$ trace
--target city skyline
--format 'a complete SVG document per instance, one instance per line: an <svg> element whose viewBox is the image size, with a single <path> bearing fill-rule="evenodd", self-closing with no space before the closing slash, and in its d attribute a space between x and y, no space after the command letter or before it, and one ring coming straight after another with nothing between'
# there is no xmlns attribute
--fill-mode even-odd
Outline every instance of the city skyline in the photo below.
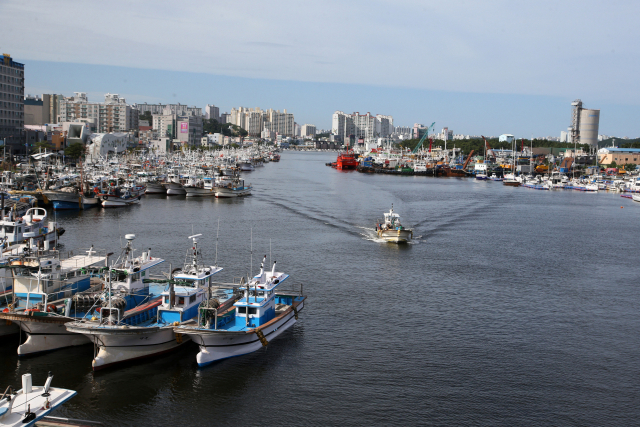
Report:
<svg viewBox="0 0 640 427"><path fill-rule="evenodd" d="M634 137L640 134L635 118L640 114L640 89L633 74L640 56L634 42L640 31L632 22L640 7L632 2L572 1L523 4L494 0L481 3L458 1L445 3L408 1L299 4L286 1L273 8L251 0L240 10L230 4L148 2L114 4L108 8L93 3L78 9L73 2L9 1L0 4L0 13L13 17L3 27L2 50L25 65L25 94L86 92L93 101L109 93L117 93L131 103L182 103L203 108L210 103L220 107L221 113L239 105L292 111L298 124L311 123L319 129L330 129L334 110L392 115L397 126L436 122L436 128L447 127L460 134L509 133L524 137L557 136L570 125L570 102L579 97L588 108L601 109L600 133ZM69 22L55 27L54 38L45 22ZM95 25L97 15L106 25Z"/></svg>

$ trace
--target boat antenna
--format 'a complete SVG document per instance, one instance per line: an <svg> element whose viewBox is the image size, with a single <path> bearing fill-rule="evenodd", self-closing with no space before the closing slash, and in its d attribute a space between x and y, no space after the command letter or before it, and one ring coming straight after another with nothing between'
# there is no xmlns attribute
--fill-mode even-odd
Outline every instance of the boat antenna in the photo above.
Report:
<svg viewBox="0 0 640 427"><path fill-rule="evenodd" d="M250 252L251 256L250 261L250 270L248 280L249 278L249 281L252 276L252 262L253 256L252 239L252 226L251 229L251 233L250 248Z"/></svg>
<svg viewBox="0 0 640 427"><path fill-rule="evenodd" d="M271 248L271 238L270 240L270 246L269 259L270 264L272 259Z"/></svg>
<svg viewBox="0 0 640 427"><path fill-rule="evenodd" d="M218 220L217 234L216 237L216 242L215 259L215 264L216 268L218 266L217 261L218 249L219 231L220 217Z"/></svg>

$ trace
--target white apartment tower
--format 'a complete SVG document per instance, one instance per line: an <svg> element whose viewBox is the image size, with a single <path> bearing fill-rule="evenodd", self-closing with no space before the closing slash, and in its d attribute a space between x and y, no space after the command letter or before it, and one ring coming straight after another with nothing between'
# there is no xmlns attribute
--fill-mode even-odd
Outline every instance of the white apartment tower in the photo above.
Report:
<svg viewBox="0 0 640 427"><path fill-rule="evenodd" d="M346 141L352 134L356 138L364 138L366 143L376 138L383 137L387 137L393 132L393 120L392 116L382 115L372 115L369 112L363 115L356 112L352 114L347 114L341 111L335 111L332 117L332 134L342 136Z"/></svg>
<svg viewBox="0 0 640 427"><path fill-rule="evenodd" d="M252 108L248 109L243 107L233 108L229 114L228 122L247 130L250 136L260 136L263 130L265 130L286 136L294 136L295 128L294 116L285 110L282 113L278 110L269 109L265 111L259 108Z"/></svg>
<svg viewBox="0 0 640 427"><path fill-rule="evenodd" d="M304 124L301 128L301 136L304 137L314 137L316 134L316 126L309 124Z"/></svg>

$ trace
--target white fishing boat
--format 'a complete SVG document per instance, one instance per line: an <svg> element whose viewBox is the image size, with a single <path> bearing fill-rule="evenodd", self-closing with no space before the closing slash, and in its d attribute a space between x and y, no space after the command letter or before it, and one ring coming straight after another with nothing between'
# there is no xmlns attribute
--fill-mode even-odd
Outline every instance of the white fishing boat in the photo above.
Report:
<svg viewBox="0 0 640 427"><path fill-rule="evenodd" d="M188 237L194 242L188 251L184 267L178 272L174 272L166 290L161 293L161 298L154 305L151 301L136 310L135 317L124 315L123 310L112 305L101 308L99 318L89 321L66 323L66 329L71 332L84 334L93 342L97 350L92 366L94 370L103 369L124 362L162 354L174 350L190 339L174 332L174 327L197 316L198 306L203 301L213 275L222 270L219 266L204 266L199 259L198 239L201 234ZM147 313L152 310L157 314L151 318ZM140 318L141 322L136 322L135 318Z"/></svg>
<svg viewBox="0 0 640 427"><path fill-rule="evenodd" d="M503 181L503 185L517 187L521 185L522 184L521 180L518 180L516 176L512 173L509 173L504 175Z"/></svg>
<svg viewBox="0 0 640 427"><path fill-rule="evenodd" d="M124 189L116 188L107 193L103 193L98 195L104 208L108 208L123 207L132 205L138 203L142 196L141 194L137 194L133 193L128 189Z"/></svg>
<svg viewBox="0 0 640 427"><path fill-rule="evenodd" d="M174 327L176 333L185 334L198 344L200 350L196 357L199 367L205 366L218 360L254 352L264 346L295 324L299 313L304 307L305 297L300 286L298 291L292 290L285 291L278 289L289 276L284 273L275 271L276 261L270 273L264 270L265 255L259 273L247 284L239 288L243 295L237 302L227 299L226 303L215 300L201 304L197 324L185 324Z"/></svg>
<svg viewBox="0 0 640 427"><path fill-rule="evenodd" d="M251 194L252 190L252 186L250 185L246 186L244 180L236 175L231 176L220 176L216 178L214 190L216 198L230 198L246 196Z"/></svg>
<svg viewBox="0 0 640 427"><path fill-rule="evenodd" d="M179 174L169 174L167 177L167 181L163 183L164 188L165 187L167 195L185 195L186 191L183 185Z"/></svg>
<svg viewBox="0 0 640 427"><path fill-rule="evenodd" d="M135 235L126 235L127 245L110 269L111 277L107 280L113 292L103 289L101 279L97 286L64 299L43 303L47 310L32 310L28 313L24 312L16 312L0 313L0 319L4 319L17 323L27 335L27 340L18 347L18 355L27 355L90 343L89 339L84 335L67 331L64 324L87 318L98 317L102 308L110 305L126 312L156 296L150 290L144 280L149 277L148 270L162 263L163 259L151 256L150 250L142 252L141 256L133 257L134 249L132 243ZM98 257L95 263L102 263L107 257ZM84 265L96 258L92 256Z"/></svg>
<svg viewBox="0 0 640 427"><path fill-rule="evenodd" d="M22 217L18 217L16 213L12 211L7 217L0 219L0 239L9 244L17 244L29 241L32 245L36 245L41 248L47 250L55 247L59 235L63 234L64 230L58 227L56 223L48 220L48 216L47 211L43 208L31 208L26 211Z"/></svg>
<svg viewBox="0 0 640 427"><path fill-rule="evenodd" d="M146 186L146 194L166 194L167 190L164 185L160 182L154 181L147 181Z"/></svg>
<svg viewBox="0 0 640 427"><path fill-rule="evenodd" d="M45 385L41 387L33 386L31 373L22 375L22 389L14 392L11 386L7 388L0 398L0 426L4 427L35 426L37 422L49 415L52 411L77 394L75 391L66 389L50 387L54 376L49 372Z"/></svg>
<svg viewBox="0 0 640 427"><path fill-rule="evenodd" d="M249 161L245 161L240 161L238 164L238 169L242 171L253 171L255 170L255 166Z"/></svg>
<svg viewBox="0 0 640 427"><path fill-rule="evenodd" d="M406 243L413 238L413 230L405 228L401 223L399 215L393 211L393 205L388 213L384 213L384 221L379 221L376 226L376 232L378 237L388 242L397 243Z"/></svg>
<svg viewBox="0 0 640 427"><path fill-rule="evenodd" d="M200 179L193 177L189 179L188 183L183 186L186 192L186 197L209 197L215 195L213 180L213 178L209 177L205 177Z"/></svg>
<svg viewBox="0 0 640 427"><path fill-rule="evenodd" d="M105 262L106 257L90 249L87 255L77 255L61 260L56 253L43 256L29 255L10 261L13 277L13 287L10 306L4 308L0 315L3 324L16 325L27 333L27 341L18 347L18 355L33 353L47 350L46 345L53 344L46 342L48 334L57 335L56 340L74 339L68 337L62 325L44 318L49 312L53 315L62 310L67 302L77 293L88 290L91 285L91 266ZM45 347L41 347L43 340Z"/></svg>

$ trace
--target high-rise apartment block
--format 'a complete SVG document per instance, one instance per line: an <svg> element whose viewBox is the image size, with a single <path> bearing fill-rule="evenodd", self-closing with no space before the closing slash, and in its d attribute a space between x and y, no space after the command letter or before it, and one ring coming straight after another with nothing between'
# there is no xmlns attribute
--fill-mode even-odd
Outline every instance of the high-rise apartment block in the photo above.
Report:
<svg viewBox="0 0 640 427"><path fill-rule="evenodd" d="M287 113L286 108L282 113L278 110L268 109L270 110L263 110L259 108L249 108L239 107L239 109L233 108L229 114L227 122L238 126L246 130L250 136L260 137L263 130L274 132L280 135L287 136L294 136L294 125L295 123L293 114Z"/></svg>
<svg viewBox="0 0 640 427"><path fill-rule="evenodd" d="M8 150L12 151L16 151L20 149L24 141L23 132L24 134L24 64L14 61L9 54L4 54L0 62L0 140L4 140Z"/></svg>
<svg viewBox="0 0 640 427"><path fill-rule="evenodd" d="M216 105L211 105L207 104L205 108L205 118L208 119L212 119L218 121L220 124L220 116L219 107L214 106Z"/></svg>
<svg viewBox="0 0 640 427"><path fill-rule="evenodd" d="M202 116L202 108L196 107L195 106L191 107L179 103L177 104L150 104L144 103L142 104L133 104L132 107L142 113L150 112L152 114L164 114L166 109L168 109L173 113L179 116Z"/></svg>
<svg viewBox="0 0 640 427"><path fill-rule="evenodd" d="M378 114L374 116L370 112L362 115L357 112L351 114L347 114L341 111L336 111L332 117L332 134L341 136L346 142L352 135L357 139L364 138L365 142L381 137L387 137L393 132L393 120L392 116Z"/></svg>
<svg viewBox="0 0 640 427"><path fill-rule="evenodd" d="M314 137L316 134L316 126L309 124L304 124L301 128L301 136L304 137Z"/></svg>
<svg viewBox="0 0 640 427"><path fill-rule="evenodd" d="M137 130L138 126L138 111L127 104L125 99L116 94L105 94L105 103L90 103L85 92L74 92L74 96L66 98L60 101L59 106L60 113L58 122L68 122L77 121L94 122L98 133L123 132L131 130Z"/></svg>

